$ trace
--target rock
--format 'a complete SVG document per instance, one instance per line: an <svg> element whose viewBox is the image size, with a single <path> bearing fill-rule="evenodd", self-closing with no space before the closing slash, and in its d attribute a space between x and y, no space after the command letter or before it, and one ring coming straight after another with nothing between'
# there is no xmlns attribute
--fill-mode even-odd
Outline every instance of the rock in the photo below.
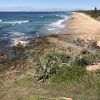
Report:
<svg viewBox="0 0 100 100"><path fill-rule="evenodd" d="M99 47L100 49L100 41L97 41L97 47Z"/></svg>
<svg viewBox="0 0 100 100"><path fill-rule="evenodd" d="M60 100L74 100L71 98L61 97Z"/></svg>
<svg viewBox="0 0 100 100"><path fill-rule="evenodd" d="M16 46L16 48L21 49L25 48L27 46L21 43L20 41Z"/></svg>
<svg viewBox="0 0 100 100"><path fill-rule="evenodd" d="M5 54L0 52L0 62L6 59L6 55Z"/></svg>
<svg viewBox="0 0 100 100"><path fill-rule="evenodd" d="M81 52L82 54L86 54L88 51L85 49L84 48Z"/></svg>
<svg viewBox="0 0 100 100"><path fill-rule="evenodd" d="M20 42L16 45L17 46L12 47L12 50L16 51L23 50L28 46L25 45Z"/></svg>
<svg viewBox="0 0 100 100"><path fill-rule="evenodd" d="M100 70L100 63L97 63L99 64L88 66L87 65L86 70L92 72L98 70Z"/></svg>
<svg viewBox="0 0 100 100"><path fill-rule="evenodd" d="M90 40L88 46L91 47L100 48L100 41L95 40L91 40L91 42Z"/></svg>
<svg viewBox="0 0 100 100"><path fill-rule="evenodd" d="M15 67L14 66L10 68L10 71L14 69Z"/></svg>

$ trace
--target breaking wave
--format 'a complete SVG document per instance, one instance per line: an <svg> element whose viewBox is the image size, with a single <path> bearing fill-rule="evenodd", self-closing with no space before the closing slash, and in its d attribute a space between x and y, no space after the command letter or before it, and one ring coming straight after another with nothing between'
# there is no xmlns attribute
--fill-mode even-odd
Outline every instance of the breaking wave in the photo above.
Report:
<svg viewBox="0 0 100 100"><path fill-rule="evenodd" d="M21 24L29 22L29 20L21 21L3 21L1 20L0 22L7 24L12 24L13 25L17 24Z"/></svg>
<svg viewBox="0 0 100 100"><path fill-rule="evenodd" d="M65 24L63 24L64 22L70 18L70 17L63 15L60 16L64 19L62 19L52 23L51 24L50 26L57 28L64 28L65 26Z"/></svg>

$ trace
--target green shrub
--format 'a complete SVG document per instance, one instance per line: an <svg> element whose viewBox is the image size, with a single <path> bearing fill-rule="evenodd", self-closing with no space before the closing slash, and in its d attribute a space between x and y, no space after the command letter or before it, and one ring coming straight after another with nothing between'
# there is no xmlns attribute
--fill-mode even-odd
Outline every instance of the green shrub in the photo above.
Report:
<svg viewBox="0 0 100 100"><path fill-rule="evenodd" d="M46 54L40 57L39 60L38 66L39 66L37 70L38 74L38 82L39 80L43 80L43 82L45 82L47 78L48 80L50 78L54 75L57 74L57 73L63 64L68 63L68 62L70 58L70 56L63 53L60 53L53 52Z"/></svg>
<svg viewBox="0 0 100 100"><path fill-rule="evenodd" d="M23 85L27 84L27 85L32 83L33 79L33 76L29 75L27 75L22 78L18 80L15 80L14 84L15 82L15 85Z"/></svg>
<svg viewBox="0 0 100 100"><path fill-rule="evenodd" d="M59 36L60 35L54 34L50 34L49 37L58 38Z"/></svg>
<svg viewBox="0 0 100 100"><path fill-rule="evenodd" d="M71 82L76 81L76 82L80 80L81 80L85 73L85 69L75 65L69 65L71 66L65 65L59 70L59 71L52 79L53 82L58 82L56 83L65 82Z"/></svg>
<svg viewBox="0 0 100 100"><path fill-rule="evenodd" d="M89 54L81 55L80 57L76 58L75 62L78 66L82 66L83 67L88 65L92 65L94 63L98 63L100 60L100 52L97 51L95 54Z"/></svg>
<svg viewBox="0 0 100 100"><path fill-rule="evenodd" d="M100 61L100 52L98 50L95 55L98 61Z"/></svg>
<svg viewBox="0 0 100 100"><path fill-rule="evenodd" d="M81 67L93 64L96 60L96 57L92 55L86 55L84 56L80 57L82 58L77 58L75 62L76 62L78 66L83 66Z"/></svg>

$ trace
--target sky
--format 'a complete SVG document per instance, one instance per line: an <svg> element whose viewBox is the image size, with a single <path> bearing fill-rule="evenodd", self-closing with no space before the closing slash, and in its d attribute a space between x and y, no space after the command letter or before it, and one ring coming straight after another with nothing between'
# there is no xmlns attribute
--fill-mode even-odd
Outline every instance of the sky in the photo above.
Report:
<svg viewBox="0 0 100 100"><path fill-rule="evenodd" d="M94 9L95 6L97 6L97 8L100 8L100 0L0 0L0 11L15 11L13 10L18 11L16 10L21 11L21 10L24 11L35 11L50 10L69 10L84 9Z"/></svg>

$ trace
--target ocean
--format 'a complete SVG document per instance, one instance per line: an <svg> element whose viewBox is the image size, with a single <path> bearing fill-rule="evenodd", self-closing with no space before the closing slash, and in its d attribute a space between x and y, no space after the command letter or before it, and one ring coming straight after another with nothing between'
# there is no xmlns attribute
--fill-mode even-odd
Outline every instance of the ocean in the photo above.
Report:
<svg viewBox="0 0 100 100"><path fill-rule="evenodd" d="M63 32L63 31L61 30L65 30L64 32L67 31L64 21L66 21L70 18L73 13L71 12L0 12L0 51L4 51L8 49L10 47L14 46L15 45L19 42L24 43L30 43L31 41L30 37L37 37L42 35L55 34L55 33L57 34ZM23 38L23 37L28 37L24 39ZM6 47L7 49L5 49ZM21 39L18 39L19 38Z"/></svg>

